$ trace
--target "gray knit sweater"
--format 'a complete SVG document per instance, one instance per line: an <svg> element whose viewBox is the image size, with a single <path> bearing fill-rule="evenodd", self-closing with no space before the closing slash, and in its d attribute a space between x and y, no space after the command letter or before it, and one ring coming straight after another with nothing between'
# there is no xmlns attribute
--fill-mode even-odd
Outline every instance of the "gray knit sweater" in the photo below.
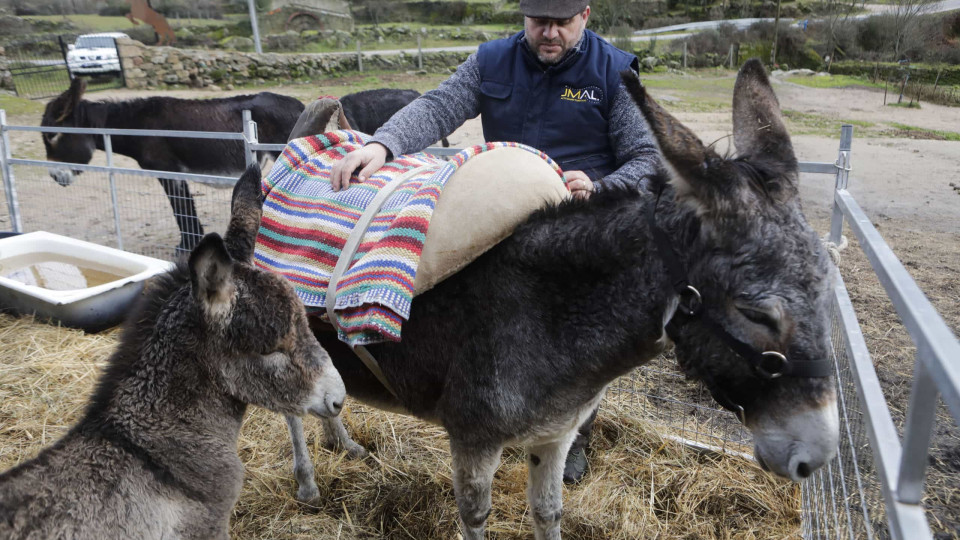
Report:
<svg viewBox="0 0 960 540"><path fill-rule="evenodd" d="M453 132L466 121L479 116L480 84L479 64L475 52L460 66L454 74L437 88L424 94L399 111L375 133L369 142L377 142L385 146L394 156L418 152ZM655 173L659 163L659 153L645 121L622 84L614 97L608 129L608 136L616 157L617 169L602 180L599 187L616 183L636 187L639 181Z"/></svg>

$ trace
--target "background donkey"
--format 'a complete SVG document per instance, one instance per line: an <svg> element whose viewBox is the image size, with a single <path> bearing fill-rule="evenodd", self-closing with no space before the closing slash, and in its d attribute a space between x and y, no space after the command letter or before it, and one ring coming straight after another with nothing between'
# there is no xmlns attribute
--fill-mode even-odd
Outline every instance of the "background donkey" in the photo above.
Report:
<svg viewBox="0 0 960 540"><path fill-rule="evenodd" d="M192 100L163 97L101 102L81 100L86 86L82 78L75 78L69 89L46 105L41 126L135 129L242 132L242 110L251 110L253 120L257 123L260 143L284 143L304 107L298 99L268 92L218 99ZM242 141L230 140L113 136L112 140L113 152L134 158L142 169L231 176L242 174L245 165ZM160 182L168 198L181 234L179 250L191 250L203 235L203 228L197 216L194 200L185 181L160 178ZM103 136L43 133L47 160L85 164L89 163L95 150L103 150ZM52 170L51 175L59 184L66 186L73 182L74 171L66 170Z"/></svg>
<svg viewBox="0 0 960 540"><path fill-rule="evenodd" d="M227 539L229 515L242 487L243 468L237 455L237 438L248 402L291 416L309 412L326 417L339 414L344 396L343 383L309 329L304 309L286 279L255 268L251 262L260 213L259 168L251 167L235 188L231 221L225 240L213 233L204 238L185 263L160 278L128 320L118 349L112 356L83 418L61 439L32 460L0 475L0 537L9 540L31 538L148 539L172 538Z"/></svg>
<svg viewBox="0 0 960 540"><path fill-rule="evenodd" d="M393 398L331 332L317 331L352 396L380 407L406 412L444 426L449 434L453 465L453 482L464 538L481 539L491 506L491 482L504 445L522 444L528 452L528 495L537 539L560 537L562 462L579 425L598 403L607 384L658 354L668 342L667 324L674 319L682 299L673 285L685 277L702 295L702 318L669 325L680 365L689 376L702 379L721 403L736 410L755 437L757 461L777 473L799 481L835 456L839 432L834 383L826 370L816 377L798 376L790 367L807 363L829 368L828 297L833 270L819 240L802 215L797 194L798 165L776 100L760 62L750 61L740 71L734 94L734 135L740 158L720 157L648 97L633 74L625 80L657 138L671 175L661 200L649 193L606 189L586 201L574 200L538 212L512 235L458 273L416 299L401 342L369 346L399 397ZM299 497L317 494L302 436L293 432ZM719 328L753 350L782 353L787 361L753 365L721 340ZM328 443L360 453L337 418L324 420ZM661 230L677 264L671 264L654 237ZM686 276L673 275L672 267L685 268Z"/></svg>

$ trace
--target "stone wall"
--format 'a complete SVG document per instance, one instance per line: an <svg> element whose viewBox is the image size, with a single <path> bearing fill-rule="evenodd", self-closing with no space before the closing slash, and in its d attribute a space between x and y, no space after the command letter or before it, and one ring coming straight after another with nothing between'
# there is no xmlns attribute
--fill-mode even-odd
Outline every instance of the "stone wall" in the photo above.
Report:
<svg viewBox="0 0 960 540"><path fill-rule="evenodd" d="M175 87L179 86L208 87L212 90L268 82L316 81L336 74L357 71L357 55L348 53L308 54L253 53L229 51L184 49L148 46L134 40L122 39L118 42L127 88ZM364 70L418 70L416 55L375 56L362 58ZM423 71L449 73L467 58L468 52L424 53Z"/></svg>

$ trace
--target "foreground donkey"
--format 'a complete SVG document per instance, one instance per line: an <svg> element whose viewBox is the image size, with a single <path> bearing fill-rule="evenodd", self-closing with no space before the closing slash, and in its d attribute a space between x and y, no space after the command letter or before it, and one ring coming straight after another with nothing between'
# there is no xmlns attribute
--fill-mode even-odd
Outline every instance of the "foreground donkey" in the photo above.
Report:
<svg viewBox="0 0 960 540"><path fill-rule="evenodd" d="M657 355L672 339L682 370L705 383L718 403L737 412L756 440L756 460L775 473L799 481L835 456L839 433L832 365L829 359L828 305L832 268L822 246L800 211L797 162L777 102L760 62L753 60L742 67L734 92L734 135L739 158L721 157L647 96L634 75L624 79L657 139L670 174L661 195L604 189L586 201L572 200L538 212L506 239L458 273L416 299L401 342L368 346L399 397L394 398L332 332L317 332L352 396L380 407L407 412L445 427L450 437L454 487L464 539L481 539L491 504L491 482L505 445L523 444L528 453L528 495L537 539L559 539L564 458L578 427L598 404L606 385ZM291 421L301 499L318 494L299 422ZM348 437L339 418L323 420L328 442L359 455L363 450Z"/></svg>
<svg viewBox="0 0 960 540"><path fill-rule="evenodd" d="M339 413L344 395L343 383L309 329L304 309L285 279L253 267L251 260L260 211L258 168L246 171L234 192L232 220L224 240L214 233L205 237L191 255L188 263L161 277L131 317L83 418L61 439L32 460L0 475L0 539L95 539L228 538L229 514L242 486L243 467L237 455L237 440L247 403L289 415L309 413L330 417Z"/></svg>

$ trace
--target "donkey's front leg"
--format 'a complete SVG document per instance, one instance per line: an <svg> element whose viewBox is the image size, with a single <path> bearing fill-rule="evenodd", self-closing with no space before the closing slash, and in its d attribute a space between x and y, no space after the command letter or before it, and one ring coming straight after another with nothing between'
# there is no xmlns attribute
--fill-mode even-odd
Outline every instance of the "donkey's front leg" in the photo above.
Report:
<svg viewBox="0 0 960 540"><path fill-rule="evenodd" d="M340 416L329 418L322 418L322 422L325 439L325 447L335 451L346 451L348 459L359 459L367 456L368 452L365 448L357 443L350 437L343 424Z"/></svg>
<svg viewBox="0 0 960 540"><path fill-rule="evenodd" d="M285 416L292 442L294 465L294 475L298 485L296 499L301 502L312 503L319 497L319 490L314 478L314 469L306 443L302 419L298 416Z"/></svg>
<svg viewBox="0 0 960 540"><path fill-rule="evenodd" d="M562 509L562 480L566 455L577 433L575 428L558 439L547 441L540 441L527 446L528 478L528 499L532 512L536 540L559 540Z"/></svg>
<svg viewBox="0 0 960 540"><path fill-rule="evenodd" d="M483 540L486 521L491 511L491 486L494 474L500 462L502 447L498 446L483 449L461 444L456 444L451 440L454 492L459 511L463 540Z"/></svg>

